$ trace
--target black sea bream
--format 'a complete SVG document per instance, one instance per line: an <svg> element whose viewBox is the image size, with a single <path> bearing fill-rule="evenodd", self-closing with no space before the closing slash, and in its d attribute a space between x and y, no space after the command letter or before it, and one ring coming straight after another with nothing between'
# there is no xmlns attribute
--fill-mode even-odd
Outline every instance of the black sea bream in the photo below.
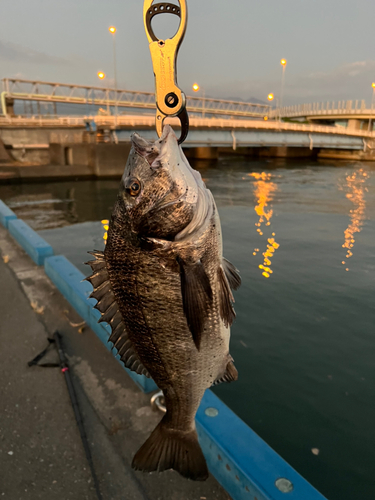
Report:
<svg viewBox="0 0 375 500"><path fill-rule="evenodd" d="M195 423L195 415L205 390L216 383L237 380L238 374L229 353L230 325L235 317L231 289L237 289L241 282L237 269L222 256L222 242L220 220L212 194L206 187L199 173L191 168L170 126L165 126L163 136L154 143L148 142L135 133L132 137L132 147L121 182L118 197L109 226L107 244L104 252L92 252L96 260L89 262L94 274L89 279L94 288L92 295L98 301L95 307L102 313L101 321L108 322L113 330L110 339L118 351L125 366L137 373L152 377L164 394L167 411L159 424L136 454L132 464L135 469L145 471L161 471L173 468L185 477L196 480L205 480L208 476L207 466L197 438Z"/></svg>

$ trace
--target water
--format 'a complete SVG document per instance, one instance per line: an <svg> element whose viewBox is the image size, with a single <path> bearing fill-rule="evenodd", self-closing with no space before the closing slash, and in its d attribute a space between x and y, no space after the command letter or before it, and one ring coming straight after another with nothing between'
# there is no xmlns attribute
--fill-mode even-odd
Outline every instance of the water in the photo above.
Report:
<svg viewBox="0 0 375 500"><path fill-rule="evenodd" d="M374 319L375 167L369 163L322 163L248 162L242 159L223 159L213 164L195 163L215 197L222 219L225 255L241 270L243 285L235 295L237 318L232 330L231 351L240 375L238 383L220 385L215 392L274 449L330 500L360 499L371 500L375 499L375 342ZM86 250L103 247L101 219L109 217L117 192L118 181L85 181L0 187L0 197L51 242L57 252L63 252L84 272L89 272L83 264L87 257Z"/></svg>

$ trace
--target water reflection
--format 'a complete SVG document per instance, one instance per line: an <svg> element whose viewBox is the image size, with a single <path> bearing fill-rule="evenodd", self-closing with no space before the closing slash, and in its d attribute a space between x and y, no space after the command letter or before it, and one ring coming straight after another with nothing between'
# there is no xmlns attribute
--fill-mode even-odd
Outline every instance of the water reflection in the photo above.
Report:
<svg viewBox="0 0 375 500"><path fill-rule="evenodd" d="M271 226L271 220L273 215L273 211L271 203L275 193L278 189L276 184L271 181L272 174L264 172L261 173L253 172L248 174L248 176L255 178L254 187L254 196L255 194L257 204L254 209L260 219L255 224L258 234L262 237L267 230L268 226ZM259 264L259 268L265 278L269 278L273 271L271 268L271 259L276 251L279 247L279 245L275 240L275 234L273 231L270 237L267 238L266 250L263 253L263 263ZM260 250L259 248L255 248L253 254L255 257Z"/></svg>
<svg viewBox="0 0 375 500"><path fill-rule="evenodd" d="M8 199L7 203L10 208L15 211L18 217L27 221L35 230L46 229L61 228L65 226L77 223L79 218L76 209L75 192L75 188L68 188L63 194L61 198L56 197L55 193L47 192L28 194L17 194Z"/></svg>
<svg viewBox="0 0 375 500"><path fill-rule="evenodd" d="M369 177L369 174L362 168L361 168L346 176L344 186L338 186L342 190L346 190L346 198L352 202L354 206L350 211L349 219L350 218L348 227L344 232L344 244L341 246L346 249L346 260L342 260L342 264L347 266L347 260L353 256L352 250L354 246L355 240L354 235L362 230L362 228L365 218L366 205L365 194L368 190L365 184ZM344 270L349 271L348 266Z"/></svg>
<svg viewBox="0 0 375 500"><path fill-rule="evenodd" d="M108 234L107 232L109 228L109 220L105 219L103 220L101 220L101 222L103 226L104 232L103 238L105 245L106 243L108 238Z"/></svg>

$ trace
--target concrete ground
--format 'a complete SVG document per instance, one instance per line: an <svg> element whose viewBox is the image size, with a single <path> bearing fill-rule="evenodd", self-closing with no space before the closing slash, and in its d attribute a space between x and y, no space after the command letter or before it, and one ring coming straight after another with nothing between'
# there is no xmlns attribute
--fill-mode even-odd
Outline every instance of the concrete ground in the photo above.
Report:
<svg viewBox="0 0 375 500"><path fill-rule="evenodd" d="M30 499L59 500L95 500L97 496L82 445L63 375L58 368L27 367L27 363L46 347L48 338L57 328L62 335L98 478L103 500L229 500L229 496L211 476L204 484L187 481L174 472L147 474L133 471L130 466L134 454L161 418L161 414L151 410L150 395L143 394L88 327L81 330L81 319L54 287L45 274L43 268L38 268L14 241L5 229L0 226L0 281L1 285L0 316L0 498L12 500ZM53 347L43 362L57 362L57 355Z"/></svg>

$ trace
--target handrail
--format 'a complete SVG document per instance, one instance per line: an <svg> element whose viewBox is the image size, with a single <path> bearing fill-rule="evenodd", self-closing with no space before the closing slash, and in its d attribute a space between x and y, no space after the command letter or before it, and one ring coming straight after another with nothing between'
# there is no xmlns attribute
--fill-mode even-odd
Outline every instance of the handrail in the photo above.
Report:
<svg viewBox="0 0 375 500"><path fill-rule="evenodd" d="M279 131L286 131L340 135L375 139L375 132L360 130L349 129L342 127L323 125L290 123L286 122L273 121L218 118L205 118L193 117L189 120L191 129L210 128L246 130L253 129ZM98 127L107 127L111 128L122 127L135 127L137 126L154 127L154 117L151 115L147 115L99 116L82 116L40 117L33 116L32 118L6 116L0 117L0 127L6 126L15 127L23 126L62 127L85 127L88 122L94 121ZM174 124L173 118L170 124ZM177 125L179 119L175 119Z"/></svg>
<svg viewBox="0 0 375 500"><path fill-rule="evenodd" d="M2 82L4 91L7 97L16 100L26 100L51 103L65 103L107 106L115 106L125 108L132 108L155 109L155 93L140 91L134 91L130 90L68 84L9 78L4 78ZM187 109L191 112L197 112L210 114L249 117L262 117L270 112L271 108L268 104L264 104L205 97L187 96Z"/></svg>
<svg viewBox="0 0 375 500"><path fill-rule="evenodd" d="M274 108L270 113L270 117L278 117L280 115L285 118L294 118L322 116L332 117L335 116L355 117L362 116L365 118L369 118L375 114L375 110L372 108L366 108L366 104L365 100L358 101L348 100L346 101L314 103L295 105L281 108L280 110Z"/></svg>

